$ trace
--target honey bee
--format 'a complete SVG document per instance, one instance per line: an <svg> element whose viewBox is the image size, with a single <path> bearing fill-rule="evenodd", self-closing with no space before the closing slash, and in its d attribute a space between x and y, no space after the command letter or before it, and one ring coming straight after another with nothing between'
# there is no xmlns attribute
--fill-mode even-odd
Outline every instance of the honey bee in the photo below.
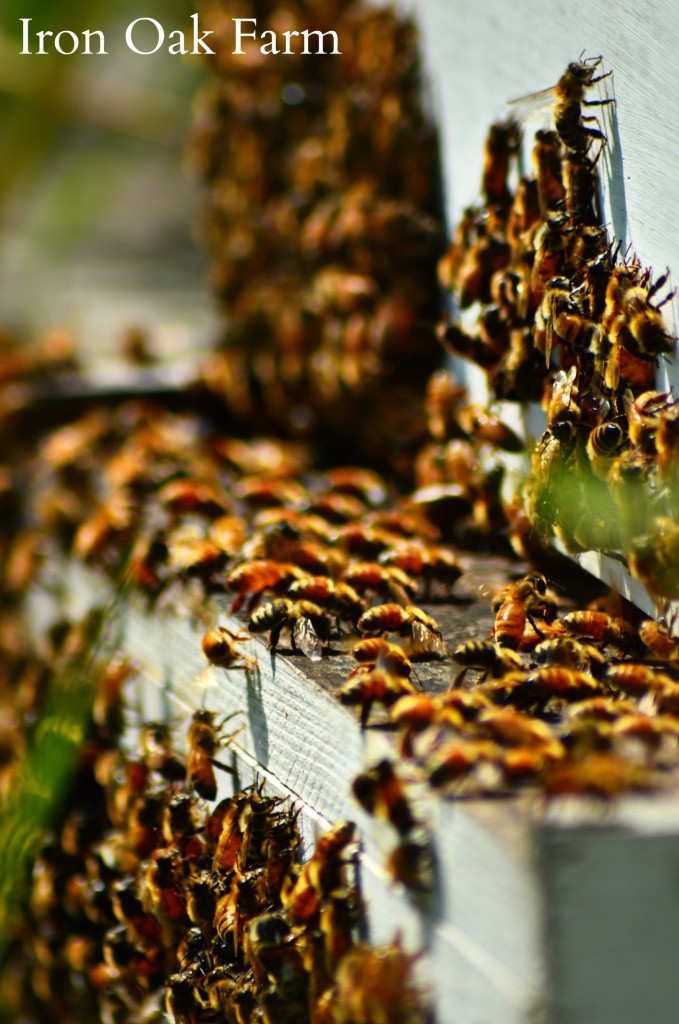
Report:
<svg viewBox="0 0 679 1024"><path fill-rule="evenodd" d="M366 504L375 507L382 506L387 499L389 493L387 484L376 472L361 467L351 466L339 466L327 471L327 477L332 491L349 494L358 498Z"/></svg>
<svg viewBox="0 0 679 1024"><path fill-rule="evenodd" d="M186 901L183 882L184 871L177 849L157 849L151 855L143 880L142 906L145 911L153 913L164 927L174 934L177 928L188 926L190 922L186 910Z"/></svg>
<svg viewBox="0 0 679 1024"><path fill-rule="evenodd" d="M647 531L632 538L627 551L627 555L630 572L642 582L652 597L661 602L679 599L679 523L669 516L658 516L652 522Z"/></svg>
<svg viewBox="0 0 679 1024"><path fill-rule="evenodd" d="M362 730L366 727L374 703L379 702L388 708L405 694L416 693L415 687L406 676L375 667L361 666L356 673L342 688L339 694L341 703L348 705L361 705L360 722Z"/></svg>
<svg viewBox="0 0 679 1024"><path fill-rule="evenodd" d="M654 658L664 661L672 662L679 661L679 639L671 635L665 627L653 620L649 619L640 624L638 631L639 636L644 645L648 648Z"/></svg>
<svg viewBox="0 0 679 1024"><path fill-rule="evenodd" d="M475 740L456 738L442 744L430 758L427 764L429 784L436 789L461 779L473 772L482 764L493 765L499 762L502 756L502 748L492 741L476 739ZM496 773L491 770L488 774L488 779L496 788L498 779Z"/></svg>
<svg viewBox="0 0 679 1024"><path fill-rule="evenodd" d="M512 197L508 185L508 177L511 161L519 152L521 137L520 128L515 121L509 120L505 122L492 124L485 143L482 188L488 206L496 205L503 210L508 209Z"/></svg>
<svg viewBox="0 0 679 1024"><path fill-rule="evenodd" d="M610 615L604 612L591 610L569 612L564 616L562 621L568 632L601 641L606 644L611 644L615 646L628 647L633 643L635 636L634 628L622 618Z"/></svg>
<svg viewBox="0 0 679 1024"><path fill-rule="evenodd" d="M352 562L343 573L343 581L353 588L361 595L370 592L392 599L403 605L408 605L417 590L417 583L398 566L381 564L377 562Z"/></svg>
<svg viewBox="0 0 679 1024"><path fill-rule="evenodd" d="M393 543L394 536L385 530L375 526L359 523L353 523L338 528L335 535L335 543L349 555L361 558L374 558Z"/></svg>
<svg viewBox="0 0 679 1024"><path fill-rule="evenodd" d="M640 284L633 285L623 277L622 292L620 306L626 329L621 340L625 347L635 354L644 357L650 357L674 351L676 340L667 330L659 309L676 294L672 291L658 304L653 304L651 299L667 282L669 273L662 275L650 288ZM620 322L619 317L611 327L611 333L615 335L617 326Z"/></svg>
<svg viewBox="0 0 679 1024"><path fill-rule="evenodd" d="M373 607L363 614L357 624L358 631L372 635L380 635L386 632L392 632L411 638L409 654L411 658L425 659L430 658L444 658L447 654L447 649L441 638L441 634L435 619L415 606L407 605L387 604Z"/></svg>
<svg viewBox="0 0 679 1024"><path fill-rule="evenodd" d="M536 132L533 153L533 162L536 170L537 186L540 214L544 218L559 208L566 196L566 192L562 179L562 163L561 142L558 134L551 130L541 129Z"/></svg>
<svg viewBox="0 0 679 1024"><path fill-rule="evenodd" d="M484 369L489 369L497 365L502 353L493 345L489 345L485 337L470 334L453 321L448 321L437 325L436 334L439 341L455 355L468 358Z"/></svg>
<svg viewBox="0 0 679 1024"><path fill-rule="evenodd" d="M533 653L536 661L541 665L559 665L565 667L586 670L596 677L605 672L608 665L607 660L598 648L584 644L568 636L563 636L546 640L537 645Z"/></svg>
<svg viewBox="0 0 679 1024"><path fill-rule="evenodd" d="M381 637L370 637L356 643L352 649L352 657L362 665L367 664L404 677L409 677L412 669L412 665L405 652L399 645L393 644Z"/></svg>
<svg viewBox="0 0 679 1024"><path fill-rule="evenodd" d="M626 439L621 426L613 421L607 421L592 429L587 440L586 451L589 461L589 465L593 473L602 480L607 480L613 459L625 443Z"/></svg>
<svg viewBox="0 0 679 1024"><path fill-rule="evenodd" d="M512 401L537 401L541 396L543 368L544 360L534 348L531 328L520 327L509 330L509 348L491 372L491 383L497 398Z"/></svg>
<svg viewBox="0 0 679 1024"><path fill-rule="evenodd" d="M230 613L237 613L249 597L250 612L254 609L264 591L269 590L285 590L293 580L300 577L303 573L297 566L286 563L277 562L270 559L263 559L247 562L238 566L227 575L225 582L227 589L234 590L239 594L231 606Z"/></svg>
<svg viewBox="0 0 679 1024"><path fill-rule="evenodd" d="M597 226L601 223L597 207L597 200L598 182L595 166L602 149L592 161L584 152L568 151L564 160L566 193L566 209L569 216L571 225L584 226Z"/></svg>
<svg viewBox="0 0 679 1024"><path fill-rule="evenodd" d="M466 433L471 437L483 443L487 443L508 452L514 452L523 451L525 446L522 440L496 416L477 405L466 405L461 407L458 413L458 419Z"/></svg>
<svg viewBox="0 0 679 1024"><path fill-rule="evenodd" d="M419 956L405 952L400 937L394 942L384 947L372 947L366 944L358 944L341 960L336 973L334 990L331 1000L333 1019L349 1020L356 1024L370 1024L375 1018L375 1008L379 1007L386 1019L398 1024L406 1020L411 1024L429 1024L431 1016L424 993L419 988L414 978L413 967Z"/></svg>
<svg viewBox="0 0 679 1024"><path fill-rule="evenodd" d="M406 795L403 783L389 760L383 759L367 772L358 775L352 782L352 791L355 798L368 814L384 818L393 826L402 838L409 834L417 823Z"/></svg>
<svg viewBox="0 0 679 1024"><path fill-rule="evenodd" d="M436 887L436 864L431 839L424 827L419 825L402 838L388 856L386 863L387 870L393 879L411 892L418 894L432 893Z"/></svg>
<svg viewBox="0 0 679 1024"><path fill-rule="evenodd" d="M538 637L542 638L543 635L533 619L532 612L544 608L547 584L544 577L540 573L526 576L521 580L503 588L495 594L492 603L496 616L493 632L496 643L503 647L509 647L515 651L523 644L526 621L529 621Z"/></svg>
<svg viewBox="0 0 679 1024"><path fill-rule="evenodd" d="M562 276L565 268L567 250L569 238L568 215L564 213L553 213L537 227L533 239L535 255L530 278L530 298L529 309L525 312L531 312L539 306L551 281Z"/></svg>
<svg viewBox="0 0 679 1024"><path fill-rule="evenodd" d="M356 590L344 581L336 582L325 576L302 576L294 581L288 589L288 596L294 600L307 600L331 611L340 619L347 619L355 624L358 619L365 609L364 602Z"/></svg>
<svg viewBox="0 0 679 1024"><path fill-rule="evenodd" d="M540 218L540 197L537 180L531 177L525 176L520 179L514 196L507 220L506 234L512 253L518 256L525 252L530 233Z"/></svg>
<svg viewBox="0 0 679 1024"><path fill-rule="evenodd" d="M436 583L450 589L462 574L462 569L451 550L442 547L413 542L405 542L386 550L378 557L381 564L398 567L410 576L424 582L424 599L431 597L432 586Z"/></svg>
<svg viewBox="0 0 679 1024"><path fill-rule="evenodd" d="M583 61L571 62L555 86L536 94L513 101L512 104L518 104L544 97L551 94L554 98L553 117L556 132L566 149L578 153L586 153L592 139L606 140L602 131L585 123L596 119L589 117L582 117L581 106L605 106L615 101L609 98L602 100L588 100L584 98L586 89L610 76L612 72L595 76L595 72L602 60L600 56L595 58L588 58Z"/></svg>
<svg viewBox="0 0 679 1024"><path fill-rule="evenodd" d="M509 244L502 234L494 232L488 224L482 224L476 242L463 256L456 281L456 288L460 309L466 309L476 301L486 303L491 300L490 286L493 275L507 266L510 256Z"/></svg>
<svg viewBox="0 0 679 1024"><path fill-rule="evenodd" d="M469 641L457 647L452 653L453 660L464 667L454 680L452 686L456 687L460 686L469 668L483 669L482 680L489 672L493 678L499 678L509 672L523 669L523 663L519 655L497 643L484 640L482 641Z"/></svg>
<svg viewBox="0 0 679 1024"><path fill-rule="evenodd" d="M281 891L281 900L287 914L297 921L309 921L317 915L323 900L330 896L333 892L343 888L348 861L344 857L345 851L355 842L356 828L354 822L342 821L318 838L313 856L304 863L297 878L287 880Z"/></svg>
<svg viewBox="0 0 679 1024"><path fill-rule="evenodd" d="M187 735L188 754L187 759L187 776L189 787L205 799L211 801L216 798L217 785L214 764L231 773L230 767L215 761L215 755L221 744L215 722L215 713L204 709L199 709L194 713Z"/></svg>
<svg viewBox="0 0 679 1024"><path fill-rule="evenodd" d="M549 666L535 670L528 674L525 680L526 692L533 689L542 697L549 699L555 697L570 700L576 700L585 699L602 693L602 685L592 676L586 672L561 666Z"/></svg>
<svg viewBox="0 0 679 1024"><path fill-rule="evenodd" d="M438 441L444 441L457 432L456 407L466 398L466 388L458 383L454 376L448 370L438 370L428 379L425 400L425 411L427 419L427 428L432 438Z"/></svg>
<svg viewBox="0 0 679 1024"><path fill-rule="evenodd" d="M648 665L631 662L624 662L620 664L608 666L605 677L608 683L627 694L633 696L642 695L650 690L660 690L672 681L670 677Z"/></svg>
<svg viewBox="0 0 679 1024"><path fill-rule="evenodd" d="M543 775L543 788L548 797L570 794L584 794L605 798L612 798L628 790L648 790L656 788L659 782L657 774L644 766L634 764L622 756L611 753L589 753L574 763L567 762L549 768Z"/></svg>
<svg viewBox="0 0 679 1024"><path fill-rule="evenodd" d="M169 782L182 782L186 776L186 767L172 748L170 728L163 723L149 722L142 726L141 735L144 761L150 771L157 772Z"/></svg>
<svg viewBox="0 0 679 1024"><path fill-rule="evenodd" d="M201 644L204 655L210 663L226 668L232 669L236 668L248 670L255 669L258 665L257 660L246 655L237 648L238 644L246 642L250 639L247 635L235 634L222 625L208 630L203 636Z"/></svg>
<svg viewBox="0 0 679 1024"><path fill-rule="evenodd" d="M581 415L581 411L578 401L577 369L573 365L567 372L560 370L554 375L551 394L547 409L548 427L553 428L556 423L567 422L579 422Z"/></svg>
<svg viewBox="0 0 679 1024"><path fill-rule="evenodd" d="M325 612L319 605L307 600L294 601L287 598L279 598L261 607L251 618L248 627L252 633L269 631L269 649L276 650L282 630L287 627L291 627L291 642L293 651L300 650L313 660L319 660L321 656L321 640L327 640L329 632L328 619Z"/></svg>

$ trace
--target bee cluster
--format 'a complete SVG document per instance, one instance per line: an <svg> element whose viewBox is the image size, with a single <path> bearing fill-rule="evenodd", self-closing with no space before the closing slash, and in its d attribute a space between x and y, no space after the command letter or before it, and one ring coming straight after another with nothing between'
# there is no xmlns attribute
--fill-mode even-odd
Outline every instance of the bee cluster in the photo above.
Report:
<svg viewBox="0 0 679 1024"><path fill-rule="evenodd" d="M51 629L46 652L52 663L40 665L48 686L55 687L76 656L82 689L94 688L94 701L82 701L77 729L70 728L69 742L77 756L59 817L45 835L36 819L29 846L22 849L32 874L28 908L15 907L15 938L0 984L3 1008L24 1020L43 1020L48 1012L65 1020L198 1022L313 1022L374 1024L388 1011L390 1020L427 1023L431 1018L412 973L414 958L398 942L375 948L360 940L366 927L355 867L357 846L354 824L343 821L317 839L314 851L304 860L297 810L287 799L267 795L261 782L215 803L214 752L229 743L215 714L203 708L195 713L188 728L186 756L175 747L171 726L160 722L139 722L137 748L124 750L123 732L130 714L124 698L135 673L121 658L83 670L88 629L61 621ZM9 862L9 832L26 829L25 802L34 789L16 757L12 772L5 763L2 780L18 790L13 811L2 819L2 924L6 930L11 880L19 888L23 866ZM24 667L23 692L34 674ZM67 720L62 709L59 721L63 733ZM39 741L43 744L46 730L43 717ZM37 750L36 732L27 741Z"/></svg>
<svg viewBox="0 0 679 1024"><path fill-rule="evenodd" d="M440 267L440 282L451 291L459 309L479 308L474 331L469 331L454 317L439 327L440 340L455 354L474 361L486 371L491 398L518 402L541 401L547 416L547 428L531 454L531 473L510 516L527 516L528 545L557 536L569 552L602 551L624 561L657 601L679 598L679 527L675 519L679 502L679 403L671 393L654 390L657 359L675 351L675 341L660 311L674 293L668 291L669 271L653 281L651 270L610 242L600 213L598 170L606 153L606 136L583 111L615 102L588 98L590 88L610 75L597 73L602 58L571 63L554 88L553 128L537 131L533 151L534 176L522 176L513 192L508 183L519 162L521 139L516 121L493 125L486 144L482 184L484 204L466 209Z"/></svg>
<svg viewBox="0 0 679 1024"><path fill-rule="evenodd" d="M283 5L242 0L236 5L206 0L201 18L213 32L215 83L204 97L195 133L194 160L209 187L200 232L212 254L211 281L228 317L226 343L205 368L205 380L249 423L295 436L311 436L324 430L328 447L337 452L348 442L365 458L385 459L405 470L422 431L422 385L437 362L437 345L430 329L439 309L434 267L442 246L436 136L421 108L415 26L392 10L339 0L319 6L299 0ZM234 56L230 38L233 16L257 18L258 30L335 30L343 52L328 58L289 53L282 58L263 57L256 42Z"/></svg>

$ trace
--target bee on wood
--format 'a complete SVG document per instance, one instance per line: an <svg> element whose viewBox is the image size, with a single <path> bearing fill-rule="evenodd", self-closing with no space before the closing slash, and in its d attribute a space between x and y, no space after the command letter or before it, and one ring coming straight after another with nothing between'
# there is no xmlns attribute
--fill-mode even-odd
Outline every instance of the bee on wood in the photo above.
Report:
<svg viewBox="0 0 679 1024"><path fill-rule="evenodd" d="M397 601L399 604L408 605L417 591L417 583L402 569L397 566L381 564L377 562L352 562L343 573L343 581L353 588L362 596L369 592Z"/></svg>
<svg viewBox="0 0 679 1024"><path fill-rule="evenodd" d="M611 753L599 753L593 752L586 755L573 763L566 762L549 768L544 774L542 780L545 793L549 797L564 795L583 794L609 799L630 790L651 790L657 788L659 781L658 774L643 766L634 764L622 756Z"/></svg>
<svg viewBox="0 0 679 1024"><path fill-rule="evenodd" d="M149 722L142 725L141 736L144 761L150 771L157 772L168 782L182 782L186 777L186 767L181 759L175 752L172 747L170 728L166 724L157 722Z"/></svg>
<svg viewBox="0 0 679 1024"><path fill-rule="evenodd" d="M568 151L564 159L566 198L566 208L571 226L598 226L601 222L597 207L598 181L596 169L596 164L602 149L592 161L585 153L572 151Z"/></svg>
<svg viewBox="0 0 679 1024"><path fill-rule="evenodd" d="M519 655L506 647L491 641L469 641L457 647L452 653L453 660L463 666L462 671L458 673L451 686L456 687L461 685L467 672L471 668L483 670L482 680L489 674L494 678L499 678L507 673L523 669L523 663Z"/></svg>
<svg viewBox="0 0 679 1024"><path fill-rule="evenodd" d="M543 637L531 613L545 607L545 599L547 584L544 576L537 573L528 576L499 590L493 597L492 606L496 616L493 634L496 643L502 647L509 647L514 650L518 649L523 643L526 621L530 622L538 636Z"/></svg>
<svg viewBox="0 0 679 1024"><path fill-rule="evenodd" d="M374 1021L377 1008L391 1024L430 1024L431 1016L424 993L418 986L414 978L413 967L419 956L405 952L399 939L388 946L372 947L366 944L357 944L342 960L337 970L334 987L330 1000L332 1019L350 1020L355 1024L370 1024Z"/></svg>
<svg viewBox="0 0 679 1024"><path fill-rule="evenodd" d="M291 629L291 643L293 651L299 650L312 660L320 660L322 653L322 641L327 640L329 635L329 621L326 611L315 603L305 600L294 601L288 598L278 598L263 606L251 617L248 628L253 633L269 631L269 649L276 650L282 630L287 627Z"/></svg>
<svg viewBox="0 0 679 1024"><path fill-rule="evenodd" d="M488 206L496 206L505 211L510 205L512 196L508 186L508 176L512 160L517 157L520 148L521 134L518 124L511 119L505 122L493 124L490 129L485 143L482 179L482 189Z"/></svg>
<svg viewBox="0 0 679 1024"><path fill-rule="evenodd" d="M251 670L257 668L257 660L248 656L238 649L237 645L248 641L250 637L246 634L235 634L222 625L208 630L203 636L201 643L203 653L210 663L226 668Z"/></svg>
<svg viewBox="0 0 679 1024"><path fill-rule="evenodd" d="M633 537L627 551L627 555L630 572L643 583L651 596L662 603L679 598L679 525L675 519L668 516L658 516L651 523L649 528L642 534Z"/></svg>
<svg viewBox="0 0 679 1024"><path fill-rule="evenodd" d="M477 405L464 405L459 409L458 418L460 423L467 434L479 442L489 444L504 451L513 452L523 451L525 446L523 441L495 415Z"/></svg>
<svg viewBox="0 0 679 1024"><path fill-rule="evenodd" d="M561 143L558 133L552 130L542 129L536 132L533 153L533 162L536 170L537 192L539 203L540 214L545 219L553 212L559 208L566 196L566 192L562 179L562 156Z"/></svg>
<svg viewBox="0 0 679 1024"><path fill-rule="evenodd" d="M344 821L336 825L318 839L315 850L311 858L304 863L297 878L289 880L283 887L281 893L281 900L286 912L296 921L310 921L318 914L323 900L329 897L333 891L344 888L346 881L345 876L349 860L345 858L345 851L355 842L356 828L354 822Z"/></svg>
<svg viewBox="0 0 679 1024"><path fill-rule="evenodd" d="M222 744L215 723L215 713L204 709L200 709L194 712L187 734L188 753L187 758L187 779L189 787L205 799L211 801L215 799L217 790L216 776L214 770L215 765L228 772L232 772L231 768L215 760L215 755Z"/></svg>
<svg viewBox="0 0 679 1024"><path fill-rule="evenodd" d="M340 466L329 470L326 474L332 491L346 494L356 497L366 504L375 508L381 506L388 499L389 491L388 486L380 475L373 471L361 467L349 466Z"/></svg>
<svg viewBox="0 0 679 1024"><path fill-rule="evenodd" d="M365 604L358 592L348 583L344 581L335 582L328 577L320 576L309 576L296 579L288 589L288 596L294 600L307 600L329 610L340 620L345 620L355 624L365 609Z"/></svg>
<svg viewBox="0 0 679 1024"><path fill-rule="evenodd" d="M557 666L585 670L598 678L601 674L605 673L608 663L606 658L597 647L582 643L569 635L545 640L536 646L533 653L535 659L539 665L550 666Z"/></svg>
<svg viewBox="0 0 679 1024"><path fill-rule="evenodd" d="M487 339L480 334L471 335L456 323L449 320L438 325L436 332L438 340L455 355L470 359L478 365L485 369L489 369L497 365L502 355L502 350L493 345L489 345Z"/></svg>
<svg viewBox="0 0 679 1024"><path fill-rule="evenodd" d="M341 703L351 706L361 704L360 723L363 730L366 726L374 703L378 702L388 708L404 695L416 693L413 683L405 676L365 665L360 666L355 675L345 683L339 694Z"/></svg>
<svg viewBox="0 0 679 1024"><path fill-rule="evenodd" d="M641 623L638 630L639 636L642 642L654 658L663 661L674 662L679 660L679 638L672 636L666 628L652 619L648 619Z"/></svg>
<svg viewBox="0 0 679 1024"><path fill-rule="evenodd" d="M584 98L586 89L610 76L612 72L599 75L594 75L602 60L600 56L595 58L588 58L583 61L571 62L555 86L538 93L512 101L512 105L525 105L544 98L553 97L553 118L556 131L566 149L578 153L586 153L593 139L605 140L605 136L600 129L592 127L588 124L596 118L582 116L582 107L603 106L616 102L611 98L600 100L588 100Z"/></svg>
<svg viewBox="0 0 679 1024"><path fill-rule="evenodd" d="M412 670L412 665L403 648L386 640L382 637L368 637L355 644L351 652L353 658L363 666L368 665L382 669L388 672L408 678Z"/></svg>
<svg viewBox="0 0 679 1024"><path fill-rule="evenodd" d="M406 836L417 825L417 819L413 813L402 782L390 761L384 758L370 770L357 776L352 782L352 792L359 804L371 815L384 818L393 826L401 837Z"/></svg>
<svg viewBox="0 0 679 1024"><path fill-rule="evenodd" d="M564 616L562 622L568 632L580 636L588 637L609 644L626 648L633 643L635 636L634 628L622 618L610 615L604 612L592 610L570 612Z"/></svg>
<svg viewBox="0 0 679 1024"><path fill-rule="evenodd" d="M225 580L225 585L228 589L236 591L238 595L231 606L230 613L235 614L249 598L249 608L252 612L265 590L284 591L292 581L302 575L301 569L293 564L277 562L270 559L247 561L229 572Z"/></svg>
<svg viewBox="0 0 679 1024"><path fill-rule="evenodd" d="M392 879L414 893L425 894L433 892L436 886L436 864L432 842L427 830L422 826L417 826L401 839L387 857L386 868Z"/></svg>
<svg viewBox="0 0 679 1024"><path fill-rule="evenodd" d="M388 549L379 556L380 564L397 567L413 578L423 582L425 599L431 596L432 587L436 583L445 588L451 588L463 572L452 551L445 548L411 541L405 542Z"/></svg>

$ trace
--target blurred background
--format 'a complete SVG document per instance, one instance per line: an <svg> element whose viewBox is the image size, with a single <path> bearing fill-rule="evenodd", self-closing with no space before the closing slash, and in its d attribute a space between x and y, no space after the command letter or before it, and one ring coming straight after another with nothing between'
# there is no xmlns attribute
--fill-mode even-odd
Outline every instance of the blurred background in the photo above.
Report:
<svg viewBox="0 0 679 1024"><path fill-rule="evenodd" d="M124 42L125 27L137 17L157 18L167 31L189 28L192 9L184 0L147 0L142 9L136 0L4 0L0 12L0 259L0 324L14 332L33 334L47 327L66 324L74 330L77 352L104 361L116 352L122 332L132 326L150 330L153 349L166 358L178 358L208 344L214 333L215 311L204 283L205 257L191 236L198 187L188 171L185 153L194 93L208 73L202 59L169 55L164 48L147 57L130 52ZM21 18L32 17L31 29L103 29L108 55L21 55Z"/></svg>

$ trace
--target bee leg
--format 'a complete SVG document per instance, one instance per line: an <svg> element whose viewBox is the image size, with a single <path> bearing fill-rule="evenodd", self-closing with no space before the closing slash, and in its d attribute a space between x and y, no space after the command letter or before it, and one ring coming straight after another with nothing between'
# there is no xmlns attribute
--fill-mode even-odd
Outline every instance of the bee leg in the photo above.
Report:
<svg viewBox="0 0 679 1024"><path fill-rule="evenodd" d="M272 627L269 636L269 641L267 647L275 653L280 637L283 628L285 624L285 620ZM293 650L295 649L294 640L292 642Z"/></svg>
<svg viewBox="0 0 679 1024"><path fill-rule="evenodd" d="M451 690L459 688L462 684L470 666L466 666L461 669L453 679L449 689Z"/></svg>
<svg viewBox="0 0 679 1024"><path fill-rule="evenodd" d="M362 705L360 717L360 724L361 730L365 730L372 707L373 701L372 699L366 699Z"/></svg>
<svg viewBox="0 0 679 1024"><path fill-rule="evenodd" d="M526 611L526 616L528 620L538 636L542 639L544 639L544 635L537 626L530 612Z"/></svg>
<svg viewBox="0 0 679 1024"><path fill-rule="evenodd" d="M584 99L580 102L585 106L599 106L608 105L616 102L615 98L608 98L601 100L586 100ZM602 79L596 79L593 81L599 81Z"/></svg>
<svg viewBox="0 0 679 1024"><path fill-rule="evenodd" d="M235 775L235 770L231 767L213 758L206 759L214 766L226 772L231 775Z"/></svg>

